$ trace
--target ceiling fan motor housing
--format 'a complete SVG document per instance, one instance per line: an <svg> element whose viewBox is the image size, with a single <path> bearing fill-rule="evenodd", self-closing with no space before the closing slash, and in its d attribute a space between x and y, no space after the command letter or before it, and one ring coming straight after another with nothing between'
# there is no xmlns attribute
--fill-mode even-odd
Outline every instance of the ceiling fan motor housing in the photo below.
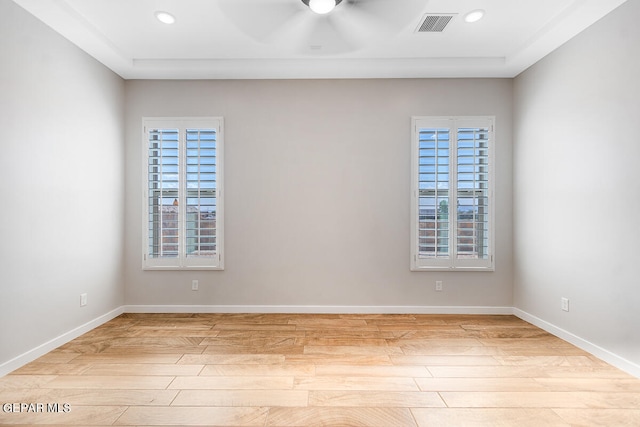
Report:
<svg viewBox="0 0 640 427"><path fill-rule="evenodd" d="M309 7L309 5L311 0L302 0L302 1L305 5ZM335 4L336 6L338 5L343 1L341 0L335 0Z"/></svg>

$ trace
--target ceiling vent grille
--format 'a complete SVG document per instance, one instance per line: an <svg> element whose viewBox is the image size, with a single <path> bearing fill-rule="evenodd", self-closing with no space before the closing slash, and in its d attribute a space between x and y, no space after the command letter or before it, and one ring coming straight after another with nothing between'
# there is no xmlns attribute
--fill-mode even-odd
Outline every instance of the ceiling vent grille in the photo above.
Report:
<svg viewBox="0 0 640 427"><path fill-rule="evenodd" d="M446 27L456 14L428 14L424 16L424 17L420 26L418 27L417 32L443 32Z"/></svg>

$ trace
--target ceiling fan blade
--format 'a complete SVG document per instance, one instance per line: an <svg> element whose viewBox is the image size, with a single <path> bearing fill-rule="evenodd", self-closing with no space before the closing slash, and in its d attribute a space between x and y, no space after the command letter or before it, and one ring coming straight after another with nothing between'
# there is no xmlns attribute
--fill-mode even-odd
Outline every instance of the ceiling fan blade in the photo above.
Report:
<svg viewBox="0 0 640 427"><path fill-rule="evenodd" d="M344 37L332 16L322 16L310 22L306 36L301 41L296 53L303 53L317 55L323 55L336 54L356 50L360 47L352 42L354 41Z"/></svg>
<svg viewBox="0 0 640 427"><path fill-rule="evenodd" d="M398 33L413 23L417 24L422 16L426 1L422 0L344 0L335 10L318 21L309 37L308 43L303 47L303 51L316 54L335 54L354 51L382 41L392 35Z"/></svg>
<svg viewBox="0 0 640 427"><path fill-rule="evenodd" d="M424 0L346 0L346 5L345 12L357 12L362 18L374 21L378 24L377 27L383 31L398 32L413 22L418 22L421 18L428 1Z"/></svg>
<svg viewBox="0 0 640 427"><path fill-rule="evenodd" d="M253 39L259 42L269 43L269 39L277 36L278 31L291 25L305 13L307 8L300 0L221 0L219 3L219 8L229 19L233 23L244 33Z"/></svg>
<svg viewBox="0 0 640 427"><path fill-rule="evenodd" d="M381 38L385 36L388 32L380 29L377 17L368 15L357 9L350 9L346 8L340 11L330 17L331 26L342 41L343 46L349 51L357 50L369 44L375 43Z"/></svg>

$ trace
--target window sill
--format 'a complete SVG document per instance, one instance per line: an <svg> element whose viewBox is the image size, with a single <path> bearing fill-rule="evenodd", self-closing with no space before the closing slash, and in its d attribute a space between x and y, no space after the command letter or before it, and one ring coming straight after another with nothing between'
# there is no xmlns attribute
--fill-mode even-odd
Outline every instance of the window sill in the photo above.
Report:
<svg viewBox="0 0 640 427"><path fill-rule="evenodd" d="M144 271L192 271L196 270L205 271L220 271L224 270L224 266L188 266L184 267L174 266L143 266L142 269Z"/></svg>
<svg viewBox="0 0 640 427"><path fill-rule="evenodd" d="M442 266L434 267L415 267L411 266L410 271L415 272L495 272L495 266L487 267L440 267Z"/></svg>

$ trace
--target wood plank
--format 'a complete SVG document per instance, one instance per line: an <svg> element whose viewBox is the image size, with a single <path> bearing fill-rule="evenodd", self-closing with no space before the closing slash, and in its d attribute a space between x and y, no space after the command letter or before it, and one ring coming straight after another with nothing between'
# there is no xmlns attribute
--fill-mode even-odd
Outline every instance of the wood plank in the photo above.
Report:
<svg viewBox="0 0 640 427"><path fill-rule="evenodd" d="M421 346L433 348L440 347L486 347L479 340L472 338L421 338L417 339L411 338L407 339L402 337L402 339L392 340L387 340L396 342L399 346L406 347L413 346L417 347Z"/></svg>
<svg viewBox="0 0 640 427"><path fill-rule="evenodd" d="M93 365L87 364L52 363L42 363L39 361L30 363L16 370L11 374L18 375L35 375L39 374L46 375L57 375L61 374L72 375L79 375L87 371Z"/></svg>
<svg viewBox="0 0 640 427"><path fill-rule="evenodd" d="M524 338L519 337L511 338L499 338L495 339L487 338L480 338L476 339L483 345L490 346L498 346L502 348L519 348L536 347L540 349L553 349L560 348L578 350L584 355L587 355L588 353L561 339L545 332L544 337Z"/></svg>
<svg viewBox="0 0 640 427"><path fill-rule="evenodd" d="M538 345L534 343L530 343L529 345L520 345L518 346L508 345L489 347L495 349L496 356L550 356L554 355L569 356L586 356L589 354L576 347L548 347L543 344Z"/></svg>
<svg viewBox="0 0 640 427"><path fill-rule="evenodd" d="M44 387L49 383L57 378L57 375L18 375L13 373L4 377L0 378L0 390L34 388L40 388Z"/></svg>
<svg viewBox="0 0 640 427"><path fill-rule="evenodd" d="M614 381L608 378L537 378L534 380L544 386L547 390L554 391L587 391L610 392L625 392L640 393L640 382L636 379L617 379Z"/></svg>
<svg viewBox="0 0 640 427"><path fill-rule="evenodd" d="M342 329L338 330L321 328L322 329L317 329L301 331L296 331L301 337L310 339L317 338L342 338L365 339L386 339L377 328L364 330L358 328L350 329Z"/></svg>
<svg viewBox="0 0 640 427"><path fill-rule="evenodd" d="M296 325L284 324L249 324L227 323L219 323L221 324L216 324L214 329L219 331L228 330L234 330L267 331L296 331Z"/></svg>
<svg viewBox="0 0 640 427"><path fill-rule="evenodd" d="M606 427L619 426L640 426L640 409L593 409L589 408L585 409L569 409L564 408L560 409L554 409L554 412L558 414L562 419L572 426Z"/></svg>
<svg viewBox="0 0 640 427"><path fill-rule="evenodd" d="M529 365L544 366L571 366L575 367L580 366L605 367L613 371L616 370L604 362L591 356L494 356L494 359L500 364L508 366L525 366Z"/></svg>
<svg viewBox="0 0 640 427"><path fill-rule="evenodd" d="M375 366L386 365L392 365L391 361L388 355L353 354L352 354L302 354L298 355L286 355L286 363L295 363L325 365L333 364L346 365L371 365Z"/></svg>
<svg viewBox="0 0 640 427"><path fill-rule="evenodd" d="M397 377L354 377L332 376L317 376L315 377L300 377L295 379L294 388L305 390L366 390L389 391L419 391L417 386L413 378Z"/></svg>
<svg viewBox="0 0 640 427"><path fill-rule="evenodd" d="M282 337L275 335L263 337L248 337L242 338L232 337L222 337L206 338L201 341L199 345L214 346L241 346L260 347L279 346L288 347L296 345L296 338L292 337Z"/></svg>
<svg viewBox="0 0 640 427"><path fill-rule="evenodd" d="M268 412L268 408L260 407L141 407L135 406L127 409L114 425L128 425L132 426L141 425L167 426L172 425L190 426L194 425L205 426L264 426Z"/></svg>
<svg viewBox="0 0 640 427"><path fill-rule="evenodd" d="M192 320L189 320L176 323L163 321L155 322L147 322L134 325L130 329L131 331L144 330L152 330L156 331L161 330L186 330L191 331L195 329L209 331L213 331L214 324L206 322L197 322Z"/></svg>
<svg viewBox="0 0 640 427"><path fill-rule="evenodd" d="M608 378L629 379L628 375L615 370L590 367L585 367L539 366L527 364L523 366L433 366L429 366L430 371L434 377L463 378L478 378L485 377L490 378L503 377L546 378L544 377L559 378L582 377L588 374L590 378Z"/></svg>
<svg viewBox="0 0 640 427"><path fill-rule="evenodd" d="M235 345L232 343L227 343L227 345L220 345L200 346L205 350L201 351L205 354L240 354L244 353L249 354L253 353L260 354L282 354L286 355L293 354L301 354L304 350L304 346L290 345L275 345L253 346L248 344L246 345Z"/></svg>
<svg viewBox="0 0 640 427"><path fill-rule="evenodd" d="M490 356L503 354L500 349L495 347L475 346L451 346L453 345L436 346L424 344L412 344L410 345L400 345L402 352L406 355L426 355L431 356L436 355L459 356L479 356L486 355Z"/></svg>
<svg viewBox="0 0 640 427"><path fill-rule="evenodd" d="M136 354L140 355L149 354L160 354L164 353L169 354L183 354L187 353L192 354L202 354L206 348L205 346L194 345L190 346L165 346L157 345L153 346L137 345L132 345L130 346L123 346L109 347L102 350L102 354L122 354L131 355Z"/></svg>
<svg viewBox="0 0 640 427"><path fill-rule="evenodd" d="M14 390L10 393L0 390L0 402L60 402L69 403L72 407L81 406L128 406L133 405L140 406L144 405L161 406L169 406L179 392L175 390L143 390L137 389L133 390L119 389L97 389L28 389Z"/></svg>
<svg viewBox="0 0 640 427"><path fill-rule="evenodd" d="M386 355L403 354L403 351L399 347L389 346L360 346L330 345L311 345L307 346L304 346L304 353L311 355L334 355L338 354L355 355Z"/></svg>
<svg viewBox="0 0 640 427"><path fill-rule="evenodd" d="M302 407L307 406L309 392L304 390L227 390L184 390L180 391L171 406L193 406L246 407L252 406L257 407L263 406L268 407L272 406L281 407Z"/></svg>
<svg viewBox="0 0 640 427"><path fill-rule="evenodd" d="M473 326L462 326L468 336L470 336L489 341L495 339L502 339L515 338L519 339L526 338L540 338L544 339L555 338L547 332L542 330L533 328L511 327L492 327L471 325Z"/></svg>
<svg viewBox="0 0 640 427"><path fill-rule="evenodd" d="M292 389L293 385L293 377L255 376L203 377L176 377L168 388L173 389L210 390L234 390L241 389L270 390L277 389L281 390L286 389Z"/></svg>
<svg viewBox="0 0 640 427"><path fill-rule="evenodd" d="M47 363L51 364L56 363L65 364L71 362L75 358L81 355L81 353L62 352L56 351L58 350L54 350L44 355L37 359L37 363Z"/></svg>
<svg viewBox="0 0 640 427"><path fill-rule="evenodd" d="M367 321L363 319L349 318L342 317L336 318L323 318L315 316L311 316L307 318L291 320L287 323L296 325L296 329L317 328L321 328L325 329L328 328L333 329L337 328L358 329L368 326Z"/></svg>
<svg viewBox="0 0 640 427"><path fill-rule="evenodd" d="M263 365L280 364L285 362L285 356L280 354L233 354L200 354L202 355L187 354L183 355L177 363L180 364L212 364L216 365L225 364L259 364Z"/></svg>
<svg viewBox="0 0 640 427"><path fill-rule="evenodd" d="M136 337L164 337L168 338L173 337L187 337L196 338L194 337L209 338L219 336L220 331L205 329L139 329L137 330L133 330L127 333L127 337L133 338Z"/></svg>
<svg viewBox="0 0 640 427"><path fill-rule="evenodd" d="M183 356L183 354L174 354L170 353L166 354L159 354L151 352L134 354L120 352L122 353L108 354L84 354L76 358L69 362L71 365L76 363L93 365L102 363L109 364L142 364L146 363L155 364L164 364L177 363Z"/></svg>
<svg viewBox="0 0 640 427"><path fill-rule="evenodd" d="M415 418L419 427L446 426L487 427L573 427L550 409L487 409L483 408L477 409L459 409L455 408L439 409L415 408L410 410Z"/></svg>
<svg viewBox="0 0 640 427"><path fill-rule="evenodd" d="M72 425L83 426L92 426L111 425L124 413L127 408L126 406L71 406L68 412L64 412L60 408L58 412L24 412L14 413L0 412L0 424L19 425L61 425L68 426Z"/></svg>
<svg viewBox="0 0 640 427"><path fill-rule="evenodd" d="M360 347L365 346L387 346L388 344L387 340L380 338L365 338L345 336L306 336L308 337L296 339L295 344L305 346L356 346Z"/></svg>
<svg viewBox="0 0 640 427"><path fill-rule="evenodd" d="M207 338L188 336L159 337L157 336L140 336L136 337L123 337L113 338L109 340L110 347L138 347L142 346L149 347L183 347L198 346Z"/></svg>
<svg viewBox="0 0 640 427"><path fill-rule="evenodd" d="M430 407L444 407L445 403L436 392L431 392L366 391L345 391L323 390L315 390L309 392L309 406L352 407L367 407L371 408L380 407L402 407L407 408Z"/></svg>
<svg viewBox="0 0 640 427"><path fill-rule="evenodd" d="M353 426L382 427L397 426L410 427L416 425L412 415L408 409L398 408L344 408L319 407L315 408L271 408L266 426L295 427Z"/></svg>
<svg viewBox="0 0 640 427"><path fill-rule="evenodd" d="M471 407L488 408L582 408L636 409L640 407L640 393L585 392L523 392L519 391L505 392L440 392L448 407L471 408Z"/></svg>
<svg viewBox="0 0 640 427"><path fill-rule="evenodd" d="M425 366L413 366L409 365L393 366L374 366L352 365L320 365L315 368L315 374L318 376L349 376L404 377L415 377L419 378L432 376Z"/></svg>
<svg viewBox="0 0 640 427"><path fill-rule="evenodd" d="M285 338L301 338L305 337L305 331L287 330L281 331L243 329L239 330L233 329L216 330L216 338L241 339L253 339L278 337Z"/></svg>
<svg viewBox="0 0 640 427"><path fill-rule="evenodd" d="M336 322L334 323L327 323L314 325L312 324L295 325L296 331L304 331L308 333L314 333L321 330L325 330L329 328L334 331L347 330L351 331L368 332L373 332L380 331L376 325L368 325L350 326Z"/></svg>
<svg viewBox="0 0 640 427"><path fill-rule="evenodd" d="M145 364L95 364L81 374L85 375L104 376L104 375L113 376L138 376L142 375L147 376L191 376L198 375L204 367L204 365L170 364L154 364L149 363Z"/></svg>
<svg viewBox="0 0 640 427"><path fill-rule="evenodd" d="M437 355L391 355L390 358L391 362L395 365L414 365L437 366L492 366L501 365L502 363L496 360L495 356L475 356L457 355L453 356L449 355L445 356Z"/></svg>
<svg viewBox="0 0 640 427"><path fill-rule="evenodd" d="M225 365L206 365L199 375L202 376L292 376L312 376L316 374L316 370L315 365L289 364L271 364L267 365L249 364L245 364L233 365L227 364Z"/></svg>
<svg viewBox="0 0 640 427"><path fill-rule="evenodd" d="M545 387L531 378L416 378L415 380L421 391L434 391L438 392L447 391L475 391L484 392L507 391L513 392L518 391L544 391Z"/></svg>
<svg viewBox="0 0 640 427"><path fill-rule="evenodd" d="M61 375L42 386L47 388L62 389L74 388L77 389L128 389L126 390L137 389L141 390L148 389L166 389L169 384L173 381L174 376L91 376L87 375L71 376L63 376Z"/></svg>

